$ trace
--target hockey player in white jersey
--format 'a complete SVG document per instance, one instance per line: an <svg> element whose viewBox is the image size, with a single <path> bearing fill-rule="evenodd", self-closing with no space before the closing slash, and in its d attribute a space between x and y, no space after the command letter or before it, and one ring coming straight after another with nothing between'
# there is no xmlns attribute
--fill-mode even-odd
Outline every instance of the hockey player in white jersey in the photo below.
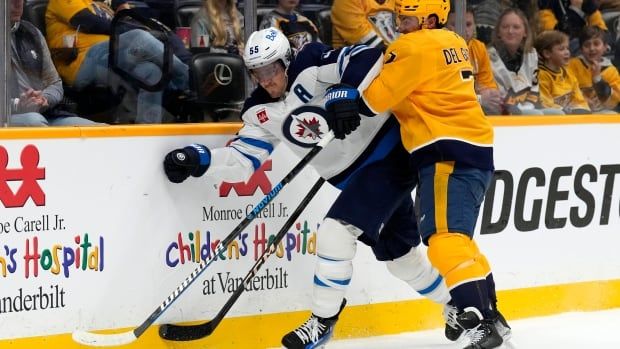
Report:
<svg viewBox="0 0 620 349"><path fill-rule="evenodd" d="M313 282L312 314L306 322L283 337L282 344L287 348L318 348L329 340L338 317L346 303L344 297L353 273L352 260L356 251L356 241L360 240L371 247L378 260L386 262L389 271L422 295L449 308L450 295L440 275L430 264L425 253L418 248L420 241L414 214L411 192L416 183L415 171L407 167L408 152L401 145L398 124L390 115L379 115L373 118L362 118L357 130L345 139L341 133L314 158L312 165L320 175L341 190L317 232L317 261ZM356 117L334 119L330 110L330 98L340 98L329 94L329 87L340 83L351 86L347 92L355 94L363 90L377 74L382 65L382 51L364 46L352 46L334 50L320 43L308 43L292 61L288 39L274 27L252 33L247 42L243 59L258 87L246 101L242 113L243 125L236 138L225 147L212 149L198 143L167 153L164 162L165 173L172 182L181 183L190 176L199 177L208 172L209 176L228 181L246 180L267 159L278 144L283 144L300 156L305 155L336 122L359 122L356 105L351 107ZM410 183L394 185L394 175L412 179ZM335 103L340 108L347 108L346 103Z"/></svg>

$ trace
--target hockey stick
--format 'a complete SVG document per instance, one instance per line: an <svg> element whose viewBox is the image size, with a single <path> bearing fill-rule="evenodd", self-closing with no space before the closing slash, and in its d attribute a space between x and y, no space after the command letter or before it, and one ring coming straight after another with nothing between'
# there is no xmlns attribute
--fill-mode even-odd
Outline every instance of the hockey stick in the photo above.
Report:
<svg viewBox="0 0 620 349"><path fill-rule="evenodd" d="M280 192L283 187L294 179L298 173L302 171L305 167L334 137L333 132L329 131L298 163L253 209L238 225L233 231L220 242L211 257L201 262L197 267L148 317L144 322L132 330L120 333L108 334L101 334L78 330L72 333L73 340L84 345L97 346L114 346L127 344L133 342L145 332L164 312L168 307L176 301L179 297L218 256L225 251L228 247L237 237L254 219L263 208Z"/></svg>
<svg viewBox="0 0 620 349"><path fill-rule="evenodd" d="M322 177L314 185L282 227L244 278L242 284L238 286L222 308L212 320L200 324L192 325L184 325L164 324L160 326L159 333L162 338L175 341L187 341L196 340L211 335L228 312L232 307L265 262L276 251L276 247L285 236L290 228L301 214L325 181Z"/></svg>

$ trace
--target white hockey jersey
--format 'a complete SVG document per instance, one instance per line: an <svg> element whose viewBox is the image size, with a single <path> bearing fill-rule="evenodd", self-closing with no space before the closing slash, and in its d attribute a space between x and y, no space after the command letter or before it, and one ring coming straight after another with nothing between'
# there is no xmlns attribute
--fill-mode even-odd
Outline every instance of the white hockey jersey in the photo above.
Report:
<svg viewBox="0 0 620 349"><path fill-rule="evenodd" d="M242 112L243 125L236 138L225 147L210 150L212 157L208 175L231 181L244 181L263 163L278 144L283 143L301 158L328 132L328 128L323 107L325 90L330 86L341 82L358 88L360 94L378 73L382 65L382 54L380 50L359 45L334 50L320 43L312 43L305 46L288 68L288 86L285 98L278 100L272 99L260 85L246 102ZM395 119L386 114L380 114L374 117L362 117L360 127L342 140L335 139L313 159L311 164L319 174L335 185L340 187L345 183L348 176L361 166L383 157L400 142L398 125Z"/></svg>
<svg viewBox="0 0 620 349"><path fill-rule="evenodd" d="M537 105L539 96L538 73L538 55L534 49L523 55L521 66L517 72L513 72L507 68L496 48L490 47L488 52L494 77L505 104L516 105L522 105L529 102L533 105Z"/></svg>

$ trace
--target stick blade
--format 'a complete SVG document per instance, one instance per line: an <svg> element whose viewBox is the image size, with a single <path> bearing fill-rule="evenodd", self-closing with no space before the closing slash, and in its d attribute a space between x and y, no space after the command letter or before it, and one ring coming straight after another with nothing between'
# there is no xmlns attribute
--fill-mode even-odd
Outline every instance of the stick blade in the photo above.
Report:
<svg viewBox="0 0 620 349"><path fill-rule="evenodd" d="M197 340L205 337L210 335L213 331L212 327L210 326L211 322L210 321L202 324L192 325L184 325L165 324L161 325L159 329L159 333L160 337L167 340L176 341L186 341Z"/></svg>
<svg viewBox="0 0 620 349"><path fill-rule="evenodd" d="M118 346L128 344L136 340L137 338L132 330L127 332L112 334L100 334L84 331L79 331L79 330L72 333L72 337L75 342L86 345L91 346L103 347L112 346Z"/></svg>

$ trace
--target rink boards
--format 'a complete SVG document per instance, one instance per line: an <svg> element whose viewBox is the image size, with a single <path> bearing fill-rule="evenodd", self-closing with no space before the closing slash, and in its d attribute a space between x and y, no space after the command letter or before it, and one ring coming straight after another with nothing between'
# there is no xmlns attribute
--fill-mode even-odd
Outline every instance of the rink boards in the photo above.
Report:
<svg viewBox="0 0 620 349"><path fill-rule="evenodd" d="M238 130L239 124L185 125L0 130L0 292L0 348L78 348L69 335L76 329L120 332L139 326L196 267L199 259L213 257L214 248L299 160L286 149L277 148L273 156L247 183L223 183L211 178L192 178L180 185L166 181L161 163L167 151L196 141L212 147L223 145ZM496 174L478 219L477 240L493 266L502 310L510 320L576 310L595 310L620 307L620 189L616 174L620 174L620 118L616 116L553 117L494 117ZM277 346L282 335L308 317L317 227L337 192L325 185L287 234L275 255L270 258L212 336L192 343L168 342L159 339L155 325L127 348L261 348ZM160 318L157 323L208 320L220 310L266 245L317 178L316 173L309 167L279 194L234 242ZM441 327L440 307L415 295L405 284L392 277L363 244L358 246L353 281L347 295L349 303L336 330L336 337L362 337Z"/></svg>

